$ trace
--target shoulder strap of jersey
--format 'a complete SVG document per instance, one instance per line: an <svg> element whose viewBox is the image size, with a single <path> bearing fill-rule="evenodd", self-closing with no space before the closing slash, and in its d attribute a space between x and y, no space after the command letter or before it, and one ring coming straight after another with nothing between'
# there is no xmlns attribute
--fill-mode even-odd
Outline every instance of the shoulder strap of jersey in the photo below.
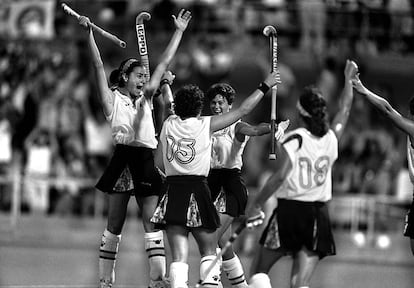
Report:
<svg viewBox="0 0 414 288"><path fill-rule="evenodd" d="M303 139L301 135L299 134L293 134L289 136L283 141L282 145L283 144L285 144L296 139L298 142L299 146L297 150L301 149L302 143L303 143Z"/></svg>

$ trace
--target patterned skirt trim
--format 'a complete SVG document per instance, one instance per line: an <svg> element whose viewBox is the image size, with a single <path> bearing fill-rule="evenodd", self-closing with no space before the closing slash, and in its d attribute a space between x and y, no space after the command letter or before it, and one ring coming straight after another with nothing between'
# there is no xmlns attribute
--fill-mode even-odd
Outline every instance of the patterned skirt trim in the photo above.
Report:
<svg viewBox="0 0 414 288"><path fill-rule="evenodd" d="M193 228L217 229L220 225L219 217L212 200L205 176L174 176L172 177L167 177L167 192L161 199L150 221L155 224L157 228L165 229L165 225L178 225Z"/></svg>
<svg viewBox="0 0 414 288"><path fill-rule="evenodd" d="M275 250L280 248L287 253L295 253L304 246L309 250L318 254L320 258L327 256L336 254L336 250L328 213L327 204L319 202L305 202L281 199L278 199L278 207L274 210L269 222L260 239L260 244L268 249Z"/></svg>

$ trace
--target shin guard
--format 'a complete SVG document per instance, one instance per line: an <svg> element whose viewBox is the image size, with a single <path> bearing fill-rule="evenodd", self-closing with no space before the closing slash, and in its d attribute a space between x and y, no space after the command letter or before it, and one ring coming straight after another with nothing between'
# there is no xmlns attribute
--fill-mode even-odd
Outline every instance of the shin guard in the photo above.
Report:
<svg viewBox="0 0 414 288"><path fill-rule="evenodd" d="M116 257L118 252L119 244L121 240L121 235L116 235L105 229L103 234L99 252L99 276L101 284L106 284L107 287L111 287L115 281L115 271Z"/></svg>

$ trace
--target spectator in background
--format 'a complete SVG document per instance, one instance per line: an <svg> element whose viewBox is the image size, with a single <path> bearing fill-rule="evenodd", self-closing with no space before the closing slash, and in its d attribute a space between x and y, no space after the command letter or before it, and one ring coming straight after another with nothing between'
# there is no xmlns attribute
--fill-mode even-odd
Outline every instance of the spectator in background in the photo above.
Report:
<svg viewBox="0 0 414 288"><path fill-rule="evenodd" d="M407 51L407 43L405 43L405 39L408 35L412 35L413 31L413 20L411 16L411 8L409 0L389 0L387 5L387 9L390 15L391 19L390 29L391 41L391 50L397 52L403 52Z"/></svg>
<svg viewBox="0 0 414 288"><path fill-rule="evenodd" d="M27 138L25 141L25 147L27 154L27 160L25 166L25 194L30 208L33 213L46 213L49 209L50 176L51 176L53 162L56 156L57 150L57 142L55 136L52 132L38 128L35 128Z"/></svg>
<svg viewBox="0 0 414 288"><path fill-rule="evenodd" d="M13 108L11 104L9 99L2 99L0 102L0 178L2 181L5 180L11 176L11 165L13 160L12 158L13 154L12 145L13 121L12 118ZM6 182L0 182L0 209L7 209L11 204L11 194L10 185Z"/></svg>
<svg viewBox="0 0 414 288"><path fill-rule="evenodd" d="M326 20L327 16L326 9L326 3L322 0L297 0L297 7L300 19L301 35L300 46L303 50L314 53L315 55L319 56L323 55L326 44L325 34L326 32Z"/></svg>
<svg viewBox="0 0 414 288"><path fill-rule="evenodd" d="M316 85L324 96L327 102L329 111L333 111L330 109L334 103L334 99L332 98L336 95L339 88L339 83L337 75L337 63L335 57L329 56L325 58L322 69L319 75L317 80Z"/></svg>
<svg viewBox="0 0 414 288"><path fill-rule="evenodd" d="M56 183L55 186L59 193L56 205L54 208L55 213L60 216L70 215L82 206L80 202L80 207L75 207L75 202L78 198L82 202L81 196L82 182L87 175L83 147L77 142L76 138L66 138L61 145L61 154L57 157L54 172L56 178L61 180Z"/></svg>

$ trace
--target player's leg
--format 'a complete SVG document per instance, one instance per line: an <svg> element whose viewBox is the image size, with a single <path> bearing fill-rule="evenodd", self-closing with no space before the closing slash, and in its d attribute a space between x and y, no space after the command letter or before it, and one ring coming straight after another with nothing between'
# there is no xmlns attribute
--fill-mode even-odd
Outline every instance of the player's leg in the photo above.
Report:
<svg viewBox="0 0 414 288"><path fill-rule="evenodd" d="M219 238L219 246L223 247L230 238L233 232L233 223L234 219L244 214L244 212L247 202L248 194L247 189L241 174L240 170L236 169L225 170L225 175L223 183L223 187L225 192L225 213L219 215L222 225L218 230ZM241 288L248 287L245 277L244 269L238 256L234 252L232 244L223 254L223 258L222 267L232 287Z"/></svg>
<svg viewBox="0 0 414 288"><path fill-rule="evenodd" d="M410 238L410 245L413 256L414 254L414 238Z"/></svg>
<svg viewBox="0 0 414 288"><path fill-rule="evenodd" d="M248 287L245 277L244 270L240 260L238 256L234 252L233 247L231 244L224 252L222 256L222 268L232 286L238 288L243 288ZM219 247L222 248L230 238L232 234L232 224L234 219L232 216L225 214L220 214L220 220L222 224L218 230L219 243Z"/></svg>
<svg viewBox="0 0 414 288"><path fill-rule="evenodd" d="M160 282L165 280L166 272L166 259L164 239L163 231L159 230L154 230L153 224L149 221L155 211L158 200L158 196L151 195L153 196L141 197L136 197L142 212L142 217L143 225L145 233L144 238L145 247L148 258L149 263L150 281L150 286L155 286L156 281Z"/></svg>
<svg viewBox="0 0 414 288"><path fill-rule="evenodd" d="M153 215L157 205L162 186L162 181L160 176L154 166L153 151L150 149L141 149L138 150L137 155L141 161L136 161L128 162L132 175L134 183L136 200L142 211L142 220L145 233L144 237L145 247L149 262L150 278L150 287L164 287L165 285L164 281L166 274L166 264L165 249L162 231L156 230L150 220Z"/></svg>
<svg viewBox="0 0 414 288"><path fill-rule="evenodd" d="M218 261L212 269L208 271L210 266L216 257L217 237L217 231L208 229L200 228L192 228L192 233L198 245L199 251L201 256L200 265L200 279L203 284L202 287L209 288L215 288L221 284L220 265Z"/></svg>
<svg viewBox="0 0 414 288"><path fill-rule="evenodd" d="M108 213L107 226L102 236L99 255L99 272L100 284L102 288L111 287L115 281L115 266L121 235L122 228L125 221L127 207L130 195L129 193L110 193L108 196L109 207L108 208Z"/></svg>
<svg viewBox="0 0 414 288"><path fill-rule="evenodd" d="M188 240L188 231L186 227L177 225L167 225L166 232L171 251L172 263L171 261L169 272L169 276L171 288L187 288L189 266L187 265L189 245Z"/></svg>
<svg viewBox="0 0 414 288"><path fill-rule="evenodd" d="M259 245L258 249L256 249L257 253L255 253L251 266L250 271L251 276L249 282L249 287L254 288L271 288L270 279L268 275L269 272L272 267L279 259L286 254L280 249L275 250L264 248L263 246Z"/></svg>
<svg viewBox="0 0 414 288"><path fill-rule="evenodd" d="M294 256L292 274L292 287L295 288L306 288L310 287L311 278L316 267L320 259L318 254L307 249L307 248L303 247L302 249L297 252Z"/></svg>

